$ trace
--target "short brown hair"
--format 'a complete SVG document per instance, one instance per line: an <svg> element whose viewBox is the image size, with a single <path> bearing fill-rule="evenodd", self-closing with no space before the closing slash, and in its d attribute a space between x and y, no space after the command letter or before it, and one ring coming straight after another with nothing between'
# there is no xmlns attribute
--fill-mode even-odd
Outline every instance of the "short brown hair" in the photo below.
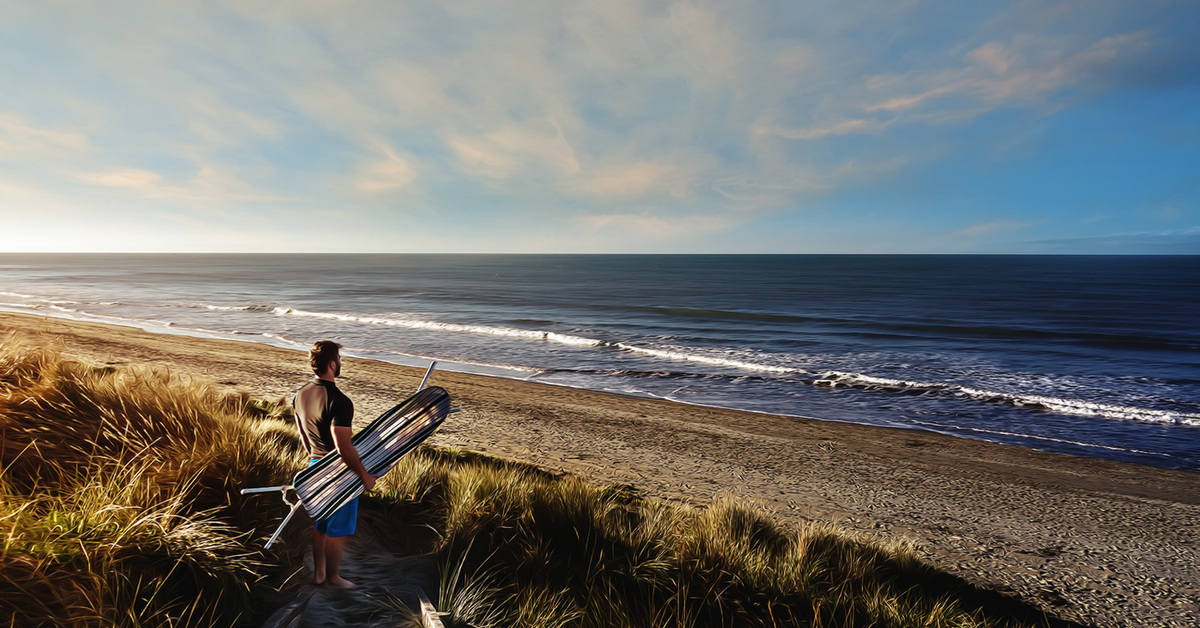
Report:
<svg viewBox="0 0 1200 628"><path fill-rule="evenodd" d="M323 340L315 343L310 349L310 357L309 361L314 373L318 375L324 371L335 358L339 356L339 351L343 346L330 340Z"/></svg>

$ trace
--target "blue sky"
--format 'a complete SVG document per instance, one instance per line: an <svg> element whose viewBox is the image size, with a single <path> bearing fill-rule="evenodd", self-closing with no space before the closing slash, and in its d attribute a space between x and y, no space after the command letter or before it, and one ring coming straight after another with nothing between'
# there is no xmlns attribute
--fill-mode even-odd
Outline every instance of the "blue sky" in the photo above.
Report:
<svg viewBox="0 0 1200 628"><path fill-rule="evenodd" d="M924 2L899 0L847 2L647 2L635 0L410 3L399 1L0 1L0 251L1043 253L1200 253L1200 3L1193 1Z"/></svg>

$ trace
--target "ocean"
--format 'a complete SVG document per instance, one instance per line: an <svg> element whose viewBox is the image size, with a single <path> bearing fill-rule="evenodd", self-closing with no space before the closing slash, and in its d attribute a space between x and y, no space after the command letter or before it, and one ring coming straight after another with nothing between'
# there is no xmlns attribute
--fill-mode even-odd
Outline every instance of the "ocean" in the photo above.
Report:
<svg viewBox="0 0 1200 628"><path fill-rule="evenodd" d="M237 339L299 349L325 337L345 344L344 354L416 366L438 359L439 368L699 404L821 419L915 429L1075 455L1189 470L1200 470L1200 256L624 255L496 255L0 254L0 309L127 325L157 332Z"/></svg>

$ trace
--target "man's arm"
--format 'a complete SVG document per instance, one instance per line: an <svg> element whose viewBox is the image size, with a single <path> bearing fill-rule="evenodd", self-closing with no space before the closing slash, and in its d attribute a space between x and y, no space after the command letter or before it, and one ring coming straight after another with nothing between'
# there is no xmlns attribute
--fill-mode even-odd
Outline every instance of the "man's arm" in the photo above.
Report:
<svg viewBox="0 0 1200 628"><path fill-rule="evenodd" d="M333 426L332 431L335 446L344 463L363 480L364 491L372 489L376 482L378 476L369 474L362 462L352 442L352 429L349 427Z"/></svg>

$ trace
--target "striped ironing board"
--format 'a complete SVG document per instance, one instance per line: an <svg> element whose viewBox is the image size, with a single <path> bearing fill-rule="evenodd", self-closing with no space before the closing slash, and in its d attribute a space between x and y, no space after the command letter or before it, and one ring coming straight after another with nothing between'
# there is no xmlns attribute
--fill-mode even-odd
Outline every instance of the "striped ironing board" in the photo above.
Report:
<svg viewBox="0 0 1200 628"><path fill-rule="evenodd" d="M422 389L380 416L353 437L352 441L365 468L371 475L383 475L406 454L416 447L437 429L450 412L450 397L444 389L435 386ZM363 492L363 485L360 477L346 466L337 452L333 451L300 472L294 477L292 486L311 518L316 521L326 519L338 509Z"/></svg>

